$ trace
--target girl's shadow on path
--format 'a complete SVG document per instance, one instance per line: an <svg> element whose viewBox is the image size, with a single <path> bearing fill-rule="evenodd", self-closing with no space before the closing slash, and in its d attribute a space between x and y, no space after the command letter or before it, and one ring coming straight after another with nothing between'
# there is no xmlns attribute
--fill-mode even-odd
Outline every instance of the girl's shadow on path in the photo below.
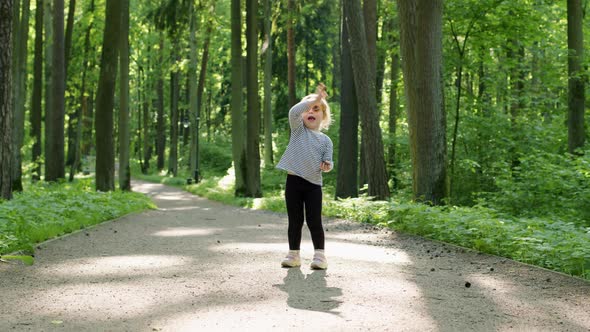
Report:
<svg viewBox="0 0 590 332"><path fill-rule="evenodd" d="M324 312L339 315L339 312L333 310L337 308L343 302L333 298L342 295L342 289L334 287L327 287L326 274L326 270L316 270L306 276L305 277L300 268L291 268L287 270L287 274L283 280L284 284L279 284L273 285L288 294L287 303L291 308Z"/></svg>

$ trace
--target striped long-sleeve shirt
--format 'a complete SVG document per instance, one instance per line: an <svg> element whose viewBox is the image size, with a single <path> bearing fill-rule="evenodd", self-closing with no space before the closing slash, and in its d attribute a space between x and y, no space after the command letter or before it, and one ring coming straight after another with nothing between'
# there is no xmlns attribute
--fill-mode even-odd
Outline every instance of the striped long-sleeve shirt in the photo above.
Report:
<svg viewBox="0 0 590 332"><path fill-rule="evenodd" d="M289 121L291 129L291 134L289 143L281 159L276 167L301 177L312 183L322 186L322 172L320 168L321 162L330 162L333 169L333 144L330 138L319 130L313 130L306 127L303 122L302 114L308 110L313 103L313 100L305 99L293 106L289 112Z"/></svg>

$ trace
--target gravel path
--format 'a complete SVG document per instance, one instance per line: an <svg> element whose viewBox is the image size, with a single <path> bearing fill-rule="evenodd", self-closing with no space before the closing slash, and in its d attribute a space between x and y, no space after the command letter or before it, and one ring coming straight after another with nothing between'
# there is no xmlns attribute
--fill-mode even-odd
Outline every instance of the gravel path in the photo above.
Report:
<svg viewBox="0 0 590 332"><path fill-rule="evenodd" d="M156 184L134 182L134 190L151 195L160 209L128 216L39 245L34 267L0 263L0 331L264 331L269 330L294 331L590 331L590 283L576 278L443 244L341 220L325 220L329 266L328 271L311 271L308 266L313 252L308 232L305 228L302 249L303 267L294 269L282 269L279 264L286 250L286 215L230 207L197 197L177 189Z"/></svg>

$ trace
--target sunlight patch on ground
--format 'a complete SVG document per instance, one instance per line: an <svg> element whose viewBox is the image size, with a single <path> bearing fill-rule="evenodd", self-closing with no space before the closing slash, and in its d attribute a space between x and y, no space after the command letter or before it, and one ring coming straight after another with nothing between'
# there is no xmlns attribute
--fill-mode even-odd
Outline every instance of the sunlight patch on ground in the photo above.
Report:
<svg viewBox="0 0 590 332"><path fill-rule="evenodd" d="M154 328L166 331L190 332L195 331L287 331L294 330L292 326L297 326L302 330L307 329L317 331L341 330L343 318L337 314L318 311L303 310L288 307L285 302L283 294L277 294L281 297L262 301L255 301L251 303L239 304L229 304L217 306L213 308L205 308L192 312L185 312L167 317L153 323ZM257 308L265 308L264 313Z"/></svg>
<svg viewBox="0 0 590 332"><path fill-rule="evenodd" d="M159 211L183 211L196 210L200 210L207 211L211 209L209 208L204 208L197 206L180 206L182 207L166 208L158 208Z"/></svg>
<svg viewBox="0 0 590 332"><path fill-rule="evenodd" d="M258 210L262 208L262 205L264 201L264 198L257 198L253 199L253 209Z"/></svg>
<svg viewBox="0 0 590 332"><path fill-rule="evenodd" d="M151 312L155 312L164 304L168 305L184 301L192 295L183 287L168 287L164 292L158 288L146 288L143 280L134 280L136 281L69 284L52 288L48 290L39 292L31 298L29 306L38 308L37 312L63 321L66 326L70 322L75 323L81 319L99 322L104 321L113 321L113 319L131 319L135 317L144 316Z"/></svg>
<svg viewBox="0 0 590 332"><path fill-rule="evenodd" d="M189 200L192 198L181 192L164 192L154 196L155 199L166 200L180 201L185 200Z"/></svg>
<svg viewBox="0 0 590 332"><path fill-rule="evenodd" d="M135 256L117 256L105 257L87 258L71 261L56 265L54 269L47 271L47 273L67 276L86 276L123 275L127 276L132 275L143 274L147 271L156 269L160 270L164 268L184 265L191 262L192 258L180 256L158 256L139 255Z"/></svg>
<svg viewBox="0 0 590 332"><path fill-rule="evenodd" d="M333 257L371 262L386 263L406 265L412 264L412 262L407 254L402 251L390 248L375 247L350 243L334 242L328 242L326 245L326 254L328 258ZM215 246L211 250L221 251L232 250L237 250L245 252L269 252L286 251L286 243L249 243L239 242L237 243L232 243ZM306 249L309 247L307 243L302 243L302 256L304 251L308 251L311 255L313 249Z"/></svg>
<svg viewBox="0 0 590 332"><path fill-rule="evenodd" d="M537 322L547 321L547 325L551 321L559 320L564 322L564 330L568 330L568 326L590 326L590 316L574 303L565 302L559 298L537 302L527 297L528 293L531 289L526 289L526 285L520 284L515 284L514 281L498 275L491 275L479 273L470 275L472 282L477 287L486 288L487 298L492 299L501 312L508 312L514 315L526 315L530 319ZM512 329L514 325L523 324L519 328L527 329L526 321L520 322L511 321L509 326L504 327L505 330ZM545 280L539 282L546 283L550 287L555 287ZM559 314L559 312L568 313L567 315Z"/></svg>
<svg viewBox="0 0 590 332"><path fill-rule="evenodd" d="M222 229L217 229L211 228L207 229L189 228L179 227L181 228L170 228L154 233L153 236L166 237L172 237L195 236L205 236L214 234L216 232L222 231Z"/></svg>
<svg viewBox="0 0 590 332"><path fill-rule="evenodd" d="M518 291L517 287L510 281L502 280L496 276L480 274L473 274L473 283L482 288L492 291L496 294L500 295L513 294Z"/></svg>

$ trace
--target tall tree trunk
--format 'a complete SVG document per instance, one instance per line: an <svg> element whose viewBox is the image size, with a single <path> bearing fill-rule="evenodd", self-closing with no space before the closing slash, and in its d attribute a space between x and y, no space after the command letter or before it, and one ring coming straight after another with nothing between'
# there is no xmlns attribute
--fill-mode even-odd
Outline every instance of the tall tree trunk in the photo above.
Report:
<svg viewBox="0 0 590 332"><path fill-rule="evenodd" d="M95 122L96 140L96 190L105 192L115 190L114 169L115 150L114 147L114 129L113 116L115 87L117 72L119 41L121 14L121 1L117 0L107 0L106 7L105 29L104 29L100 71L99 81L96 102L96 118Z"/></svg>
<svg viewBox="0 0 590 332"><path fill-rule="evenodd" d="M52 74L51 79L52 93L52 102L48 110L46 117L46 135L47 147L45 156L46 162L45 181L54 181L65 178L64 137L65 103L65 64L64 41L64 0L55 0L53 3L53 59L51 68Z"/></svg>
<svg viewBox="0 0 590 332"><path fill-rule="evenodd" d="M295 0L287 0L288 5L287 12L287 47L288 69L288 86L289 104L289 108L296 104L296 64L295 33L294 28L296 12L295 4Z"/></svg>
<svg viewBox="0 0 590 332"><path fill-rule="evenodd" d="M191 125L190 126L191 130L190 171L193 179L198 182L200 177L199 173L198 164L198 107L197 80L197 47L196 34L197 24L192 1L190 1L189 9L190 13L190 49L189 80L189 99L190 109L189 113Z"/></svg>
<svg viewBox="0 0 590 332"><path fill-rule="evenodd" d="M332 73L332 88L331 99L335 102L340 102L340 97L341 93L340 89L342 85L341 81L342 65L341 52L343 43L342 36L342 0L339 0L337 22L336 22L339 26L338 35L331 37L336 40L336 44L332 48L332 56L333 60Z"/></svg>
<svg viewBox="0 0 590 332"><path fill-rule="evenodd" d="M390 14L391 16L386 19L382 24L381 29L381 34L382 38L380 38L386 42L377 42L377 53L376 76L376 91L377 105L381 105L382 101L383 92L383 85L385 73L385 64L387 60L388 51L392 46L393 32L397 26L394 15ZM382 16L386 16L383 13Z"/></svg>
<svg viewBox="0 0 590 332"><path fill-rule="evenodd" d="M165 152L166 134L164 102L164 81L161 67L158 68L157 91L157 133L156 144L157 166L158 172L165 168ZM163 33L160 33L160 37L159 58L158 63L162 66L164 62L164 38Z"/></svg>
<svg viewBox="0 0 590 332"><path fill-rule="evenodd" d="M96 95L92 89L88 89L88 95L85 99L85 102L83 110L83 138L81 144L81 155L86 156L90 155L95 149L93 127L94 129L95 105L95 101Z"/></svg>
<svg viewBox="0 0 590 332"><path fill-rule="evenodd" d="M41 139L42 106L43 72L43 18L44 12L43 0L36 0L35 23L34 61L33 78L33 87L30 118L31 124L31 136L33 140L32 153L32 161L34 164L32 180L36 181L40 179L41 173L40 159L42 152Z"/></svg>
<svg viewBox="0 0 590 332"><path fill-rule="evenodd" d="M178 108L179 96L179 81L180 75L178 70L174 69L170 76L170 115L171 120L170 127L170 151L168 167L168 174L172 174L175 178L178 173L178 154L179 120L179 112ZM180 60L176 49L174 46L171 51L172 52L171 57L177 64ZM176 34L174 38L175 40L174 45L178 45L179 39ZM175 64L174 68L176 68Z"/></svg>
<svg viewBox="0 0 590 332"><path fill-rule="evenodd" d="M346 25L344 16L342 14L341 23L341 91L340 95L341 113L339 132L339 148L337 170L336 197L344 198L358 196L358 126L359 120L358 107L358 103L355 90L349 39L348 30Z"/></svg>
<svg viewBox="0 0 590 332"><path fill-rule="evenodd" d="M389 99L389 119L388 124L389 129L390 143L388 147L388 163L389 172L393 181L393 188L394 190L399 188L399 182L396 170L397 166L396 155L396 130L398 115L399 104L398 101L397 89L399 80L400 62L398 51L391 51L391 83Z"/></svg>
<svg viewBox="0 0 590 332"><path fill-rule="evenodd" d="M272 26L271 17L271 7L270 0L264 0L264 40L263 53L265 54L264 63L264 107L263 111L264 115L264 161L265 167L271 167L273 164L273 155L272 136L273 128L271 102L272 101L271 94L272 70L272 35L271 30Z"/></svg>
<svg viewBox="0 0 590 332"><path fill-rule="evenodd" d="M120 43L119 55L120 59L120 90L119 97L120 101L119 118L119 186L121 190L127 191L131 191L130 165L129 167L130 155L130 144L129 85L129 0L121 0L121 14L119 43Z"/></svg>
<svg viewBox="0 0 590 332"><path fill-rule="evenodd" d="M397 166L396 155L396 131L399 108L398 95L398 89L400 76L399 40L396 36L398 31L397 17L392 15L383 23L382 34L384 40L383 44L388 45L389 50L382 47L378 50L377 81L377 96L378 104L380 104L382 95L381 91L384 79L385 65L386 59L389 55L390 65L390 76L389 107L388 127L390 140L387 149L387 168L393 183L393 190L399 189L399 182L396 170Z"/></svg>
<svg viewBox="0 0 590 332"><path fill-rule="evenodd" d="M379 126L378 115L375 94L375 81L370 74L370 63L368 57L365 29L359 0L344 0L344 9L347 27L350 37L351 57L356 60L353 63L353 72L355 80L355 87L357 94L359 111L361 110L362 139L365 145L367 155L372 157L367 159L368 189L369 196L373 196L377 199L387 199L390 195L387 178L381 130Z"/></svg>
<svg viewBox="0 0 590 332"><path fill-rule="evenodd" d="M196 103L196 124L193 130L193 134L195 134L196 144L196 167L195 169L198 175L199 173L200 162L199 157L199 149L200 127L200 123L201 111L203 103L202 100L206 77L208 60L209 56L209 48L212 31L213 20L209 20L207 27L205 41L204 39L203 52L201 62L199 77L197 86ZM209 13L212 18L214 14L214 7L212 4ZM199 177L194 177L198 181Z"/></svg>
<svg viewBox="0 0 590 332"><path fill-rule="evenodd" d="M79 119L79 109L73 107L74 111L70 112L68 117L67 136L67 147L66 166L71 166L75 163L76 151L75 143L77 136L77 130ZM66 90L68 90L68 70L71 57L71 50L73 31L73 25L75 12L76 2L75 0L69 0L68 13L66 24L65 43L65 78Z"/></svg>
<svg viewBox="0 0 590 332"><path fill-rule="evenodd" d="M93 24L91 20L86 30L84 42L84 46L82 66L82 77L79 100L81 105L77 109L75 115L76 120L75 123L75 134L72 145L68 150L68 155L71 148L73 151L73 160L71 165L69 181L73 181L75 174L80 170L82 150L82 145L84 134L84 129L87 122L85 118L88 113L88 97L86 94L86 81L89 68L89 62L88 57L90 46L90 34ZM89 15L94 15L94 0L91 0L89 11ZM89 126L90 132L92 127Z"/></svg>
<svg viewBox="0 0 590 332"><path fill-rule="evenodd" d="M377 4L376 0L363 0L363 16L366 38L367 50L369 66L368 73L369 80L376 83L376 63L377 51L376 47L377 29ZM359 179L361 187L368 183L368 166L368 158L366 151L366 143L364 140L363 135L361 135L361 148L360 177ZM378 108L379 104L375 103L377 108L375 110L377 117L380 112Z"/></svg>
<svg viewBox="0 0 590 332"><path fill-rule="evenodd" d="M231 84L232 140L232 153L234 165L235 179L235 196L245 196L246 192L246 172L244 122L242 103L243 88L242 69L242 50L241 11L240 0L231 0L231 38L232 42L231 49Z"/></svg>
<svg viewBox="0 0 590 332"><path fill-rule="evenodd" d="M576 149L583 147L585 140L584 118L585 106L585 73L582 67L582 60L584 56L583 29L583 13L581 0L568 0L567 4L568 26L567 30L568 34L568 47L569 51L568 60L568 133L568 151L573 154L576 153Z"/></svg>
<svg viewBox="0 0 590 332"><path fill-rule="evenodd" d="M13 81L15 86L15 93L14 98L15 102L13 118L14 123L13 132L13 142L14 146L13 151L14 156L13 163L13 174L12 181L13 191L22 191L22 161L21 150L24 138L25 114L25 103L27 91L27 50L29 25L30 1L24 0L22 3L20 18L18 24L18 28L13 34L17 36L16 47L14 50L16 57L15 61L16 65L14 69L16 74Z"/></svg>
<svg viewBox="0 0 590 332"><path fill-rule="evenodd" d="M143 136L142 144L143 146L143 153L142 174L148 174L150 166L152 148L151 147L150 122L150 111L149 107L148 94L147 92L150 88L150 84L148 83L147 74L144 80L143 101L141 105L143 114L142 120L143 122L142 128ZM147 72L149 72L149 64L148 68Z"/></svg>
<svg viewBox="0 0 590 332"><path fill-rule="evenodd" d="M65 57L66 79L68 74L68 68L69 62L71 58L71 50L73 31L74 15L75 17L76 0L70 0L68 8L68 12L66 28L65 39Z"/></svg>
<svg viewBox="0 0 590 332"><path fill-rule="evenodd" d="M44 101L45 113L43 117L43 121L45 125L45 138L47 135L48 117L52 103L53 94L52 89L52 79L53 71L49 69L52 68L53 56L53 23L52 25L53 17L52 0L44 0L44 43L45 47L44 68L44 88L45 92ZM46 138L44 141L44 151L46 155L49 150L48 142ZM47 161L45 158L44 162L44 166L46 165Z"/></svg>
<svg viewBox="0 0 590 332"><path fill-rule="evenodd" d="M363 17L365 29L367 49L369 68L369 79L376 83L377 50L377 0L363 0Z"/></svg>
<svg viewBox="0 0 590 332"><path fill-rule="evenodd" d="M142 137L143 130L142 121L142 85L143 83L142 76L143 71L141 65L138 64L138 68L136 90L137 98L135 103L137 106L137 124L135 149L136 157L139 162L142 173L144 168L143 166L142 143L143 142Z"/></svg>
<svg viewBox="0 0 590 332"><path fill-rule="evenodd" d="M0 198L8 200L12 198L13 143L12 131L13 123L12 69L13 43L13 0L0 1Z"/></svg>
<svg viewBox="0 0 590 332"><path fill-rule="evenodd" d="M246 158L247 162L246 195L250 197L261 197L260 160L259 144L260 138L260 112L258 96L258 72L257 61L258 57L257 10L257 0L246 0L246 11L247 15L246 22L247 50L247 102L248 108L247 123Z"/></svg>
<svg viewBox="0 0 590 332"><path fill-rule="evenodd" d="M442 203L448 192L447 186L446 155L446 136L442 76L442 0L397 0L398 8L400 17L402 62L408 112L408 117L412 163L414 199L437 205Z"/></svg>

